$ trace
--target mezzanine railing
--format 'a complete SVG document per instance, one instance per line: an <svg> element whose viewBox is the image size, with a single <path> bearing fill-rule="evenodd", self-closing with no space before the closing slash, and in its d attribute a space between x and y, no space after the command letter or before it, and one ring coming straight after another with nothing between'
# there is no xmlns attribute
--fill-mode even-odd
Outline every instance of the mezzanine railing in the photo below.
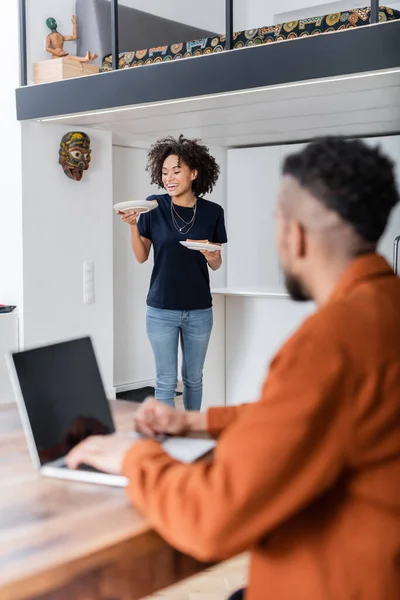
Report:
<svg viewBox="0 0 400 600"><path fill-rule="evenodd" d="M20 38L20 86L26 86L28 82L27 49L27 16L26 4L27 0L19 0ZM119 50L119 37L118 12L119 0L110 0L111 18L112 62L112 69L118 70ZM226 32L226 51L233 49L234 24L234 17L233 0L225 0ZM370 0L371 7L370 20L371 23L377 23L379 19L379 0Z"/></svg>

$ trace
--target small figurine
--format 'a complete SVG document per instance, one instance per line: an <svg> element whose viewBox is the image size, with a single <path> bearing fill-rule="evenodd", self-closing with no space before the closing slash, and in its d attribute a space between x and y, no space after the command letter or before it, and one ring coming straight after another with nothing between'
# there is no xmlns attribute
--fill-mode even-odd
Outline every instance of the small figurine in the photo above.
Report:
<svg viewBox="0 0 400 600"><path fill-rule="evenodd" d="M77 20L74 14L72 18L73 30L73 35L65 36L57 31L57 23L55 19L51 17L46 20L46 25L51 31L46 40L46 50L51 54L53 59L67 57L82 63L86 63L94 61L99 56L96 54L92 54L88 51L85 57L72 56L64 50L64 43L70 41L74 41L78 38L77 25Z"/></svg>
<svg viewBox="0 0 400 600"><path fill-rule="evenodd" d="M81 181L84 171L89 169L91 159L90 138L86 133L75 131L64 135L61 141L59 152L59 164L61 165L66 176L76 181Z"/></svg>

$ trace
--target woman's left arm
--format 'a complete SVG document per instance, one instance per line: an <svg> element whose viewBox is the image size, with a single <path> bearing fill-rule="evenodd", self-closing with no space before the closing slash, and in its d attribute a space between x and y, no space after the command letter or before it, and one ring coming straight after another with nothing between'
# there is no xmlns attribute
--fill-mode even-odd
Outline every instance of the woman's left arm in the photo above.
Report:
<svg viewBox="0 0 400 600"><path fill-rule="evenodd" d="M201 251L202 253L205 257L207 261L209 267L214 271L218 270L221 267L222 263L222 259L221 252L219 251Z"/></svg>
<svg viewBox="0 0 400 600"><path fill-rule="evenodd" d="M216 220L214 234L212 240L211 240L214 245L222 246L222 244L227 242L227 237L226 233L225 224L224 211L222 207L219 207L219 212L218 216ZM202 252L206 259L209 267L214 271L218 270L222 264L222 257L220 251L208 252L210 251L202 251Z"/></svg>

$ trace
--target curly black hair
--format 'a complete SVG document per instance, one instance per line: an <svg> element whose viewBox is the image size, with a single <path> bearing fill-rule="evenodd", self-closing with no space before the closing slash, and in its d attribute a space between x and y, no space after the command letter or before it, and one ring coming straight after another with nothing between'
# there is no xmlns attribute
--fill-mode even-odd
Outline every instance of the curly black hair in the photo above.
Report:
<svg viewBox="0 0 400 600"><path fill-rule="evenodd" d="M346 222L352 226L355 231L364 241L377 243L384 231L391 211L399 200L394 171L394 163L382 153L379 147L374 148L359 140L346 140L342 138L327 137L315 140L298 153L288 156L284 162L282 170L284 175L289 175L293 177L318 200L329 209L334 211Z"/></svg>
<svg viewBox="0 0 400 600"><path fill-rule="evenodd" d="M201 196L212 191L218 179L220 172L220 168L213 157L209 154L209 149L197 139L187 139L181 134L177 140L170 136L156 142L151 148L148 155L148 159L146 170L150 172L151 178L151 182L161 188L163 187L162 176L162 167L167 157L171 155L176 155L192 170L197 170L198 174L197 178L193 182L192 187L193 191L196 196Z"/></svg>

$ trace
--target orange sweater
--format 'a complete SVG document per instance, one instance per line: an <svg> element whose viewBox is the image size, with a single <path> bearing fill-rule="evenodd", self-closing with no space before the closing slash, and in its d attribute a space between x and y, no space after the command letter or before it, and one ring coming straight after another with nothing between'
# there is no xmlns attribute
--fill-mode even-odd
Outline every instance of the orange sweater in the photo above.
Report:
<svg viewBox="0 0 400 600"><path fill-rule="evenodd" d="M224 559L249 549L252 554L248 600L400 600L400 283L384 259L373 254L357 259L350 267L327 304L304 322L273 360L258 403L240 407L209 409L209 428L219 439L213 460L186 465L173 461L154 441L145 441L133 447L125 457L123 472L131 480L127 490L132 501L170 544L203 560Z"/></svg>

